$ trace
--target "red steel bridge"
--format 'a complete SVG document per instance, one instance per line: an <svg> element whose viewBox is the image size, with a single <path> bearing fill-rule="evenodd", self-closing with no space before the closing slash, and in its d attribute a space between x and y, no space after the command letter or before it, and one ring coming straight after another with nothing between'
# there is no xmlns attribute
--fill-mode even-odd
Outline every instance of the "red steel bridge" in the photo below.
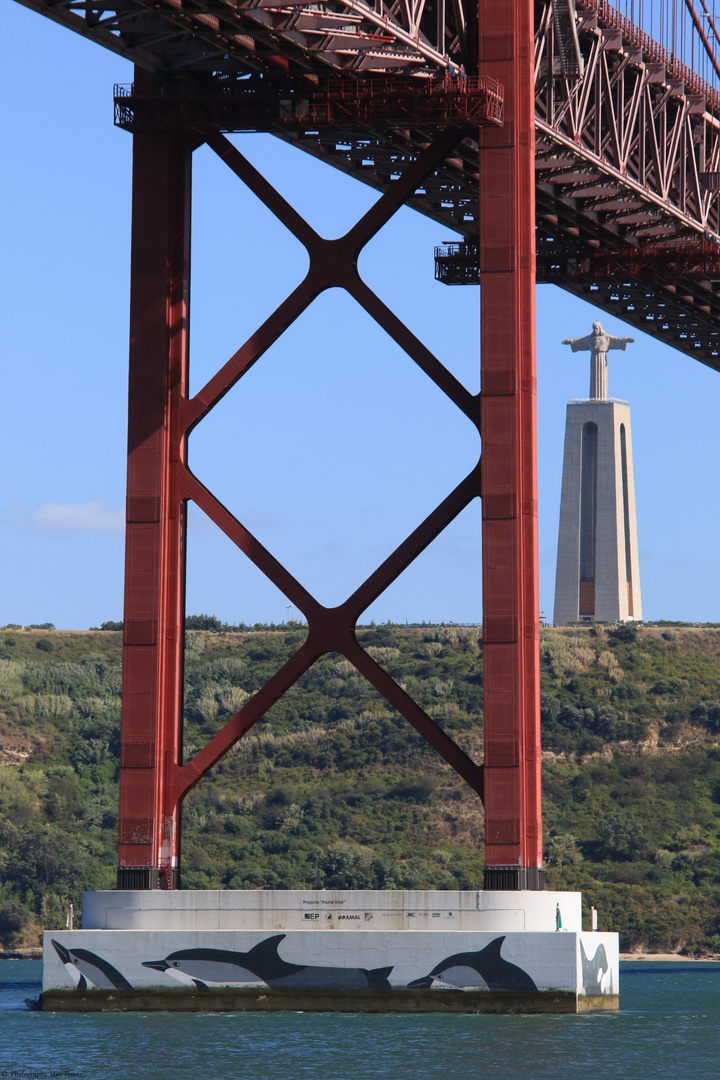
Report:
<svg viewBox="0 0 720 1080"><path fill-rule="evenodd" d="M18 0L26 6L134 62L134 83L115 88L115 120L133 136L133 205L125 606L118 888L176 887L179 882L181 806L186 793L315 661L329 650L343 654L478 793L485 805L485 888L542 888L535 396L535 280L553 282L710 366L720 370L720 66L715 56L720 33L713 0L622 0L622 11L597 0L134 0ZM351 597L336 608L324 608L191 472L187 451L189 434L320 292L331 287L345 288L478 428L482 442L482 461ZM353 629L362 612L474 498L482 499L484 715L484 764L472 760L358 644ZM302 647L197 754L185 761L182 747L185 532L188 500L198 505L308 619L308 636ZM311 260L307 277L192 397L187 381L192 153L205 142L303 244ZM358 253L404 203L447 226L458 238L436 250L436 277L448 284L480 284L481 393L471 395L363 282L357 270ZM225 134L268 131L379 190L377 202L344 237L321 238L248 162Z"/></svg>

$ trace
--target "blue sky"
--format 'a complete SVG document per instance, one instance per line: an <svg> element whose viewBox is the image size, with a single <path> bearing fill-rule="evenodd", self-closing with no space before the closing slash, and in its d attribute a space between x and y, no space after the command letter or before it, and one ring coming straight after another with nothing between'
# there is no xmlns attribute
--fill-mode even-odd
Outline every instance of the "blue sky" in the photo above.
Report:
<svg viewBox="0 0 720 1080"><path fill-rule="evenodd" d="M0 348L3 361L0 504L0 624L53 621L58 627L81 629L121 617L125 464L131 137L112 125L112 84L132 81L131 65L13 2L3 5L4 63L0 76L2 114ZM320 297L192 435L189 450L192 468L323 603L339 603L472 467L480 448L470 424L345 294L336 289ZM610 332L635 336L637 344L610 356L609 392L631 403L644 618L720 621L720 512L718 508L720 376L551 286L538 287L538 389L541 609L552 612L566 400L587 395L588 359L559 344L564 337L585 335L597 316ZM190 382L196 388L217 369L304 275L305 252L206 147L195 154ZM401 211L361 255L360 270L369 284L464 383L478 389L478 289L445 287L433 281L433 249L449 232L408 209ZM474 503L366 614L365 620L478 622L481 616L479 507ZM280 621L287 617L286 601L198 511L190 517L188 612L211 612L228 621ZM324 236L340 235L373 203L373 191L266 135L237 140L243 151Z"/></svg>

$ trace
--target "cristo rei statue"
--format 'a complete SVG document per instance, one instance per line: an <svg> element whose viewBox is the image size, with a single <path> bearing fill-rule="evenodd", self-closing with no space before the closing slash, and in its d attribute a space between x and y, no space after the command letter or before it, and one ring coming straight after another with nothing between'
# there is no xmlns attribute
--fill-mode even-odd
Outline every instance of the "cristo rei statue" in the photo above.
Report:
<svg viewBox="0 0 720 1080"><path fill-rule="evenodd" d="M556 580L554 624L561 625L587 620L612 622L642 619L629 404L607 398L607 352L612 349L625 350L633 338L613 336L604 332L600 323L595 321L590 335L563 341L575 351L590 351L591 357L590 400L568 402L566 428Z"/></svg>
<svg viewBox="0 0 720 1080"><path fill-rule="evenodd" d="M607 352L612 349L625 351L627 343L634 343L634 339L629 337L616 337L604 332L600 323L597 321L593 323L592 333L582 338L565 339L562 344L571 346L573 352L584 351L591 351L590 400L607 401Z"/></svg>

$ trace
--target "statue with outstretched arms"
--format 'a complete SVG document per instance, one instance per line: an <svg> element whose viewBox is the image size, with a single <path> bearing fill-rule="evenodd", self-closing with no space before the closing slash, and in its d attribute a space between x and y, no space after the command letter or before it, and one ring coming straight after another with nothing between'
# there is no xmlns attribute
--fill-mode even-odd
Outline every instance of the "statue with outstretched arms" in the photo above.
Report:
<svg viewBox="0 0 720 1080"><path fill-rule="evenodd" d="M590 400L607 400L607 352L612 349L625 350L628 343L633 343L635 339L628 337L616 337L603 331L601 324L596 321L593 325L592 333L582 338L566 339L561 344L570 345L573 352L582 351L591 351Z"/></svg>

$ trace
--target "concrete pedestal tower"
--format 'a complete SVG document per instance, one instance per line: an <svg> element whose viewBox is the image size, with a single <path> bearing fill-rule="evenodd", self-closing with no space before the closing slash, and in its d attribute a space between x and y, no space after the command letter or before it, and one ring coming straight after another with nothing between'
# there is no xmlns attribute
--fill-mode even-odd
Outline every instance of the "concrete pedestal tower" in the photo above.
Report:
<svg viewBox="0 0 720 1080"><path fill-rule="evenodd" d="M567 410L555 596L554 625L561 625L581 621L625 621L642 619L641 606L629 404L607 397L607 352L611 349L624 349L633 338L618 338L605 333L597 321L591 334L583 338L566 340L574 352L588 350L591 354L590 396L587 401L569 401Z"/></svg>

